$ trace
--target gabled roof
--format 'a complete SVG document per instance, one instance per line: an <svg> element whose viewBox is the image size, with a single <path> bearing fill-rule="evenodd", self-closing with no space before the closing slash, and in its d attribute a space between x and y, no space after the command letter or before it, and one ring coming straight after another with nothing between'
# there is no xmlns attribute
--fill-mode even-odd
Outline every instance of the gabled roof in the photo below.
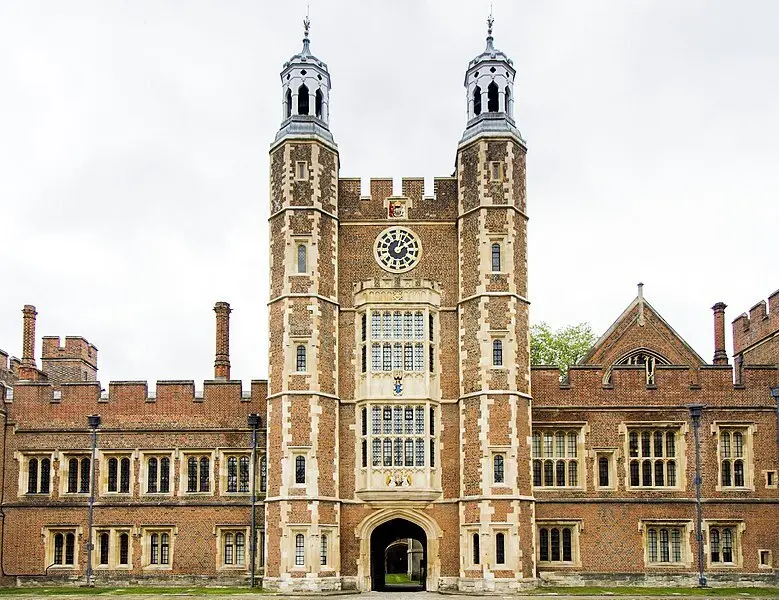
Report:
<svg viewBox="0 0 779 600"><path fill-rule="evenodd" d="M699 366L707 363L670 325L643 296L643 284L639 284L638 295L577 364L593 364L611 366L631 350L640 348L647 349L664 357L673 365Z"/></svg>

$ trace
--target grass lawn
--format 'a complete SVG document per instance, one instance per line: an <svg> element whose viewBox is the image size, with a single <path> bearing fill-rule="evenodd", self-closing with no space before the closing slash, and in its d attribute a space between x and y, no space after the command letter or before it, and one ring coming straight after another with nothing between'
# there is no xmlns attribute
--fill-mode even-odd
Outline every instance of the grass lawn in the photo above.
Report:
<svg viewBox="0 0 779 600"><path fill-rule="evenodd" d="M528 593L535 595L586 596L690 596L715 597L779 597L779 588L775 587L757 588L744 587L736 588L707 588L703 589L694 587L685 588L665 587L611 587L607 588L595 587L542 587Z"/></svg>
<svg viewBox="0 0 779 600"><path fill-rule="evenodd" d="M385 574L385 584L412 584L419 583L419 581L411 579L406 573L400 573L396 574Z"/></svg>
<svg viewBox="0 0 779 600"><path fill-rule="evenodd" d="M227 596L235 594L255 594L260 595L266 592L259 588L252 589L248 587L154 587L128 586L126 587L44 587L8 588L0 587L0 596L13 596L44 597L56 595L91 596L98 596L102 595L113 596L147 594L151 596L186 595L215 596Z"/></svg>

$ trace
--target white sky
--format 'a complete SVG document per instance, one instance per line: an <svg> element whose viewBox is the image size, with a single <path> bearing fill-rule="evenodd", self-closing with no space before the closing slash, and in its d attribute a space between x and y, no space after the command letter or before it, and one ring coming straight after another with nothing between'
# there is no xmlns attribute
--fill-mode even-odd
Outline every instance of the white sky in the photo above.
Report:
<svg viewBox="0 0 779 600"><path fill-rule="evenodd" d="M38 335L82 335L99 347L100 379L204 379L213 376L215 300L232 303L231 356L235 379L267 377L268 217L268 148L281 121L279 73L282 63L299 50L305 1L231 0L1 0L0 17L0 348L20 356L22 304L38 306ZM495 45L512 56L517 72L515 115L527 143L531 316L556 326L588 320L600 335L636 295L635 283L644 281L646 297L706 360L712 360L711 305L720 299L728 304L727 324L779 286L779 34L779 3L771 1L495 0ZM452 173L457 143L465 126L464 73L468 60L483 50L488 1L311 0L312 52L328 63L332 75L331 128L341 152L341 176L445 176Z"/></svg>

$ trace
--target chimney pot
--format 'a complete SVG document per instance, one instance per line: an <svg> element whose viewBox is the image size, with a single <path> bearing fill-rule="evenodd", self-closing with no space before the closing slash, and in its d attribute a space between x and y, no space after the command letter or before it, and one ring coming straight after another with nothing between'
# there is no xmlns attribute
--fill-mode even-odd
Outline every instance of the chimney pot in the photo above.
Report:
<svg viewBox="0 0 779 600"><path fill-rule="evenodd" d="M214 307L216 315L216 350L214 368L215 368L214 375L216 379L230 379L229 338L229 316L232 311L228 302L217 302Z"/></svg>
<svg viewBox="0 0 779 600"><path fill-rule="evenodd" d="M728 365L728 359L725 344L725 310L727 306L722 302L718 302L712 307L714 319L714 350L713 364L718 365Z"/></svg>
<svg viewBox="0 0 779 600"><path fill-rule="evenodd" d="M22 366L35 368L36 364L35 357L35 329L37 312L34 306L30 305L25 305L23 309L23 341Z"/></svg>

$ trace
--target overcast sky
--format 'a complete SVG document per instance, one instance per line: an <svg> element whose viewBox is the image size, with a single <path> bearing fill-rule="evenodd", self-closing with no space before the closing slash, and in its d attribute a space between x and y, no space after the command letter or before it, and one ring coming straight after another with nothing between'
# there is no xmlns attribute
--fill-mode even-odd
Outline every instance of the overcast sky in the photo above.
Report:
<svg viewBox="0 0 779 600"><path fill-rule="evenodd" d="M228 0L0 0L0 348L21 355L21 307L28 302L38 307L38 335L82 335L99 348L100 379L207 379L213 376L215 300L232 303L231 356L235 379L267 377L268 226L268 149L281 120L279 72L284 61L300 50L306 1ZM711 305L726 301L729 340L731 320L779 287L779 3L771 1L494 0L495 44L513 58L517 71L515 116L528 145L528 191L531 318L558 326L587 320L601 334L636 295L636 282L644 281L646 297L707 361L713 356ZM340 149L342 176L450 176L467 114L463 78L468 61L483 50L489 1L311 0L312 52L329 64L332 77L331 128Z"/></svg>

